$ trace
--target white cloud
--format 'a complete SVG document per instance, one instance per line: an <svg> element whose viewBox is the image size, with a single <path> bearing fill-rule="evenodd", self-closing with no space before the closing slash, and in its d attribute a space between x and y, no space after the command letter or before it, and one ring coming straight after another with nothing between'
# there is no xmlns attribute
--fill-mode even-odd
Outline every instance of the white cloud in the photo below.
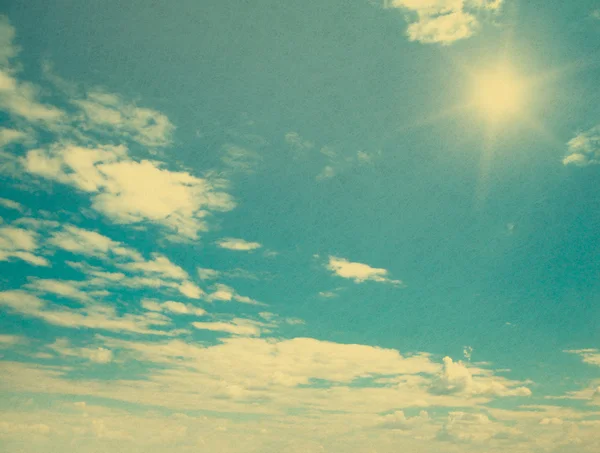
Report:
<svg viewBox="0 0 600 453"><path fill-rule="evenodd" d="M170 144L175 127L163 113L147 108L141 108L126 102L117 95L100 91L93 91L88 93L86 98L72 101L83 111L86 119L85 123L87 128L112 134L118 133L127 136L145 146L152 147L162 147Z"/></svg>
<svg viewBox="0 0 600 453"><path fill-rule="evenodd" d="M141 272L148 275L157 275L169 279L184 280L188 278L187 272L180 267L172 263L168 258L157 253L152 254L153 259L148 261L144 260L136 261L118 265L118 267L128 271Z"/></svg>
<svg viewBox="0 0 600 453"><path fill-rule="evenodd" d="M43 257L34 254L38 247L37 239L38 235L33 231L10 226L0 227L0 261L6 261L13 258L19 259L36 266L48 266L50 265L47 259Z"/></svg>
<svg viewBox="0 0 600 453"><path fill-rule="evenodd" d="M121 243L113 240L95 231L83 229L72 225L65 225L61 231L54 232L47 243L71 252L95 257L104 258L111 256L142 261L143 259L138 252L127 247Z"/></svg>
<svg viewBox="0 0 600 453"><path fill-rule="evenodd" d="M52 294L76 300L85 303L89 303L93 300L90 295L79 288L82 282L61 280L45 279L36 279L24 287L30 289L38 293L45 294Z"/></svg>
<svg viewBox="0 0 600 453"><path fill-rule="evenodd" d="M0 334L0 348L5 348L16 345L23 342L24 341L23 337L16 335Z"/></svg>
<svg viewBox="0 0 600 453"><path fill-rule="evenodd" d="M197 268L197 272L200 279L203 280L213 280L219 277L220 273L221 272L212 269L206 268Z"/></svg>
<svg viewBox="0 0 600 453"><path fill-rule="evenodd" d="M443 369L432 382L431 391L436 394L488 395L501 396L530 396L532 391L528 388L523 386L518 382L510 382L500 377L480 376L474 377L471 370L461 362L455 362L449 357L443 358Z"/></svg>
<svg viewBox="0 0 600 453"><path fill-rule="evenodd" d="M337 174L335 170L332 166L328 165L323 168L323 170L317 175L316 179L319 180L328 179L333 177Z"/></svg>
<svg viewBox="0 0 600 453"><path fill-rule="evenodd" d="M407 417L404 412L401 410L380 417L378 427L388 429L410 430L418 426L429 422L430 420L429 414L423 410L417 415L412 417Z"/></svg>
<svg viewBox="0 0 600 453"><path fill-rule="evenodd" d="M77 145L57 143L48 149L38 149L29 151L23 161L26 170L33 174L73 186L92 195L92 207L117 223L127 224L148 221L157 223L166 227L181 238L192 239L196 238L199 231L205 231L207 227L204 219L211 210L220 211L228 211L236 205L228 194L216 190L208 180L195 177L187 172L180 172L164 169L162 163L148 160L136 161L130 158L125 147L108 145L85 148Z"/></svg>
<svg viewBox="0 0 600 453"><path fill-rule="evenodd" d="M203 308L196 307L190 304L185 304L180 302L174 301L167 301L162 303L151 300L142 300L142 307L150 311L161 312L169 312L174 314L189 315L202 316L206 314L206 312Z"/></svg>
<svg viewBox="0 0 600 453"><path fill-rule="evenodd" d="M398 280L393 280L388 278L388 270L381 268L374 268L366 264L354 262L351 262L343 258L330 256L329 261L326 267L335 274L340 277L354 280L357 283L361 283L367 281L371 281L387 283L391 283L397 285L401 284L402 282Z"/></svg>
<svg viewBox="0 0 600 453"><path fill-rule="evenodd" d="M253 305L265 305L247 296L243 296L237 293L236 290L229 286L224 284L215 284L213 287L214 291L207 296L207 300L211 302L216 301L221 301L228 302L232 300L238 302Z"/></svg>
<svg viewBox="0 0 600 453"><path fill-rule="evenodd" d="M24 118L30 121L42 121L53 122L59 120L64 116L64 112L55 107L38 102L39 93L37 89L34 85L18 81L14 76L16 70L11 67L11 61L18 53L18 49L14 43L15 31L5 15L0 15L0 107L13 116Z"/></svg>
<svg viewBox="0 0 600 453"><path fill-rule="evenodd" d="M425 43L439 43L447 45L459 40L471 37L480 29L482 16L499 11L504 0L392 0L386 6L406 10L409 23L407 33L410 40Z"/></svg>
<svg viewBox="0 0 600 453"><path fill-rule="evenodd" d="M24 291L5 291L0 293L0 304L10 311L22 315L41 319L50 324L66 327L75 328L85 327L92 329L99 329L118 332L131 332L145 334L167 335L173 333L153 329L157 326L164 326L170 323L169 319L156 313L152 316L144 315L138 315L130 313L121 315L117 313L114 307L100 303L88 304L78 309L73 309L63 306L52 306L42 299Z"/></svg>
<svg viewBox="0 0 600 453"><path fill-rule="evenodd" d="M95 363L104 364L109 363L113 361L113 355L112 351L103 347L92 348L76 347L71 346L69 340L65 338L58 339L52 344L47 347L62 356L81 358Z"/></svg>
<svg viewBox="0 0 600 453"><path fill-rule="evenodd" d="M587 363L593 365L600 366L600 350L596 349L581 349L577 350L569 350L563 351L572 354L576 354L580 356L584 363Z"/></svg>
<svg viewBox="0 0 600 453"><path fill-rule="evenodd" d="M13 76L9 70L0 68L0 106L14 116L20 117L30 121L34 121L55 122L61 120L65 115L63 111L53 106L42 104L37 101L38 95L38 91L34 85L24 82L20 82Z"/></svg>
<svg viewBox="0 0 600 453"><path fill-rule="evenodd" d="M225 238L218 241L217 244L219 247L224 248L229 250L242 251L251 251L262 247L261 243L255 242L248 242L243 239L233 238Z"/></svg>
<svg viewBox="0 0 600 453"><path fill-rule="evenodd" d="M31 142L32 138L30 134L20 130L5 128L0 128L0 149L11 143L16 143Z"/></svg>
<svg viewBox="0 0 600 453"><path fill-rule="evenodd" d="M294 131L289 131L291 132L286 133L284 138L287 144L291 146L295 151L304 151L312 149L315 145L311 141L304 139L299 133Z"/></svg>
<svg viewBox="0 0 600 453"><path fill-rule="evenodd" d="M20 212L24 212L24 207L19 203L15 201L0 197L0 206L10 209L16 210Z"/></svg>
<svg viewBox="0 0 600 453"><path fill-rule="evenodd" d="M247 173L252 173L262 159L260 155L254 151L243 147L231 144L227 144L222 147L222 154L221 161L228 167L235 171Z"/></svg>
<svg viewBox="0 0 600 453"><path fill-rule="evenodd" d="M470 413L461 411L449 412L447 421L438 435L438 439L443 440L449 440L461 443L471 443L480 444L488 441L494 438L508 438L522 434L518 429L512 428L490 420L488 416L482 413Z"/></svg>
<svg viewBox="0 0 600 453"><path fill-rule="evenodd" d="M568 165L583 166L600 164L600 125L585 132L580 133L568 142L568 149L567 154L562 161L564 165Z"/></svg>
<svg viewBox="0 0 600 453"><path fill-rule="evenodd" d="M229 322L193 322L192 324L196 329L203 330L208 330L228 333L241 336L256 336L260 335L261 331L260 327L261 323L245 319L236 318Z"/></svg>

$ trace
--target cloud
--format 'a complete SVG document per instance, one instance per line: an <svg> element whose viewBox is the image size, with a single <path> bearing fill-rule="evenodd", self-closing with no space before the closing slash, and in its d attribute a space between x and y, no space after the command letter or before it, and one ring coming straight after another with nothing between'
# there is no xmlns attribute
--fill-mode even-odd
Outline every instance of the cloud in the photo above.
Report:
<svg viewBox="0 0 600 453"><path fill-rule="evenodd" d="M180 267L172 263L168 258L157 253L152 254L153 260L141 260L117 265L121 268L130 271L143 273L147 275L158 275L167 279L184 280L188 278L187 272Z"/></svg>
<svg viewBox="0 0 600 453"><path fill-rule="evenodd" d="M190 304L185 304L180 302L174 301L158 302L151 300L142 300L142 307L149 311L160 312L169 312L173 314L202 316L206 314L206 311L204 309L196 307Z"/></svg>
<svg viewBox="0 0 600 453"><path fill-rule="evenodd" d="M388 273L386 269L369 267L369 265L355 262L351 262L343 258L330 256L329 261L326 267L335 274L340 277L354 280L357 283L361 283L367 281L372 281L384 283L391 283L397 285L403 283L399 280L392 280L387 277Z"/></svg>
<svg viewBox="0 0 600 453"><path fill-rule="evenodd" d="M37 232L11 226L2 226L0 229L0 261L7 261L11 259L19 259L35 266L49 266L50 264L46 258L33 254L38 248L38 244L37 240L38 236Z"/></svg>
<svg viewBox="0 0 600 453"><path fill-rule="evenodd" d="M0 15L0 107L11 115L34 122L39 121L54 122L61 119L65 113L53 106L43 104L38 101L39 93L36 87L31 84L20 82L14 77L16 70L11 67L11 61L18 53L18 49L14 44L15 31L5 15Z"/></svg>
<svg viewBox="0 0 600 453"><path fill-rule="evenodd" d="M102 347L92 348L83 348L72 347L68 339L64 338L59 338L52 344L47 347L59 355L66 357L72 357L84 359L99 364L105 364L113 361L113 354L111 350Z"/></svg>
<svg viewBox="0 0 600 453"><path fill-rule="evenodd" d="M261 243L255 242L249 242L242 239L230 238L224 238L216 243L219 247L224 248L229 250L242 251L251 251L262 247Z"/></svg>
<svg viewBox="0 0 600 453"><path fill-rule="evenodd" d="M260 335L261 331L260 327L261 323L245 319L236 318L229 322L193 322L192 326L200 330L208 330L228 333L240 336L256 336Z"/></svg>
<svg viewBox="0 0 600 453"><path fill-rule="evenodd" d="M85 292L80 289L81 282L49 279L36 279L24 286L26 288L40 294L52 294L86 303L92 302L91 295Z"/></svg>
<svg viewBox="0 0 600 453"><path fill-rule="evenodd" d="M207 296L207 300L211 302L216 301L222 301L226 302L233 301L253 305L266 305L257 301L256 301L249 297L238 294L235 289L227 285L223 284L215 284L213 287L214 291Z"/></svg>
<svg viewBox="0 0 600 453"><path fill-rule="evenodd" d="M314 147L314 143L302 137L299 133L294 131L289 131L291 132L286 133L284 138L286 143L295 151L306 151L311 149Z"/></svg>
<svg viewBox="0 0 600 453"><path fill-rule="evenodd" d="M568 142L568 150L566 155L562 161L564 165L568 165L583 166L600 164L600 125L585 132L580 133Z"/></svg>
<svg viewBox="0 0 600 453"><path fill-rule="evenodd" d="M600 350L596 349L581 349L577 350L566 350L563 352L579 355L583 361L585 363L593 365L600 366Z"/></svg>
<svg viewBox="0 0 600 453"><path fill-rule="evenodd" d="M84 229L71 225L65 225L61 231L54 232L48 241L48 243L64 250L75 253L102 258L113 257L119 257L140 261L144 260L138 252L127 247L121 243L113 240L95 231Z"/></svg>
<svg viewBox="0 0 600 453"><path fill-rule="evenodd" d="M222 154L221 161L228 167L235 171L246 173L252 173L262 159L259 154L252 150L231 144L227 144L222 147Z"/></svg>
<svg viewBox="0 0 600 453"><path fill-rule="evenodd" d="M16 335L0 334L0 349L1 349L13 346L21 343L24 341L23 337Z"/></svg>
<svg viewBox="0 0 600 453"><path fill-rule="evenodd" d="M27 143L32 141L32 138L30 134L20 130L5 128L0 128L0 148L12 143Z"/></svg>
<svg viewBox="0 0 600 453"><path fill-rule="evenodd" d="M437 394L491 395L498 396L531 396L531 391L528 387L521 386L519 382L511 382L499 377L482 376L474 377L471 370L461 362L455 362L449 357L443 358L443 369L433 381L430 389L432 393Z"/></svg>
<svg viewBox="0 0 600 453"><path fill-rule="evenodd" d="M24 212L24 206L19 203L15 201L0 197L0 206L4 207L4 208L16 210L20 212Z"/></svg>
<svg viewBox="0 0 600 453"><path fill-rule="evenodd" d="M175 127L163 113L147 108L141 108L125 101L117 95L101 91L90 91L84 99L72 101L84 112L86 128L112 135L116 133L128 136L133 140L145 146L152 147L162 147L170 144Z"/></svg>
<svg viewBox="0 0 600 453"><path fill-rule="evenodd" d="M429 422L430 420L429 414L423 410L417 415L412 417L407 417L404 412L401 410L380 417L380 420L377 427L385 429L411 430L415 427Z"/></svg>
<svg viewBox="0 0 600 453"><path fill-rule="evenodd" d="M407 12L407 16L409 23L407 34L410 40L425 43L439 43L447 45L459 40L471 37L478 31L481 25L481 18L486 14L498 12L503 4L503 0L391 0L387 5L388 7L399 8Z"/></svg>
<svg viewBox="0 0 600 453"><path fill-rule="evenodd" d="M505 426L504 424L495 422L489 419L487 415L480 413L471 413L460 411L454 411L449 413L447 421L437 436L440 440L452 441L460 443L474 443L479 444L490 441L491 439L498 438L504 439L521 435L521 432L517 429Z"/></svg>
<svg viewBox="0 0 600 453"><path fill-rule="evenodd" d="M333 177L337 174L335 170L332 166L328 165L323 168L323 169L316 177L317 181L318 180L328 179Z"/></svg>
<svg viewBox="0 0 600 453"><path fill-rule="evenodd" d="M200 279L203 280L213 280L219 277L220 273L221 272L212 269L206 268L197 268L197 272Z"/></svg>
<svg viewBox="0 0 600 453"><path fill-rule="evenodd" d="M100 303L88 304L81 308L73 309L63 306L53 306L46 301L36 296L23 291L12 290L0 292L0 305L12 312L23 316L41 319L50 324L64 327L75 328L85 327L92 329L99 329L118 332L130 332L144 334L169 335L169 332L155 330L154 326L164 326L170 323L169 319L156 313L151 316L145 315L138 315L130 313L119 315L112 306Z"/></svg>
<svg viewBox="0 0 600 453"><path fill-rule="evenodd" d="M136 161L130 158L125 146L100 145L90 148L69 144L57 143L46 149L38 149L29 151L23 161L24 166L29 173L66 184L91 194L93 208L117 223L129 224L147 221L157 223L164 226L180 237L190 239L196 238L199 231L205 231L207 227L204 220L211 210L228 211L236 205L228 194L216 190L208 180L195 177L187 172L172 171L162 168L162 163L148 160Z"/></svg>
<svg viewBox="0 0 600 453"><path fill-rule="evenodd" d="M13 116L20 117L30 121L56 122L64 117L64 112L53 106L42 104L37 101L38 91L34 85L18 81L7 69L0 69L0 106Z"/></svg>

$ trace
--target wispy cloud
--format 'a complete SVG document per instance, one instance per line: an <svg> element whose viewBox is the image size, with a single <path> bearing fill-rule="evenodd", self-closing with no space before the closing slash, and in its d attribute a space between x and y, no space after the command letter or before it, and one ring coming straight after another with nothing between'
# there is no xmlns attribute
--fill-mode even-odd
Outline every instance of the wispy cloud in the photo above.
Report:
<svg viewBox="0 0 600 453"><path fill-rule="evenodd" d="M383 283L390 283L396 285L403 283L399 280L393 280L388 277L388 270L381 268L374 268L366 264L355 262L351 262L346 259L333 256L330 256L326 268L333 272L336 275L340 277L353 280L357 283L361 283L367 281L373 281Z"/></svg>
<svg viewBox="0 0 600 453"><path fill-rule="evenodd" d="M15 201L4 198L0 198L0 206L5 208L14 210L18 211L22 213L25 209L24 208L21 204Z"/></svg>
<svg viewBox="0 0 600 453"><path fill-rule="evenodd" d="M38 241L38 234L34 231L29 230L12 226L0 226L0 261L6 261L12 259L19 259L35 266L49 266L50 264L47 259L34 253L39 248Z"/></svg>
<svg viewBox="0 0 600 453"><path fill-rule="evenodd" d="M89 304L80 308L54 307L45 300L27 292L13 290L0 292L0 305L11 312L27 317L38 318L50 324L64 327L75 328L83 327L118 332L131 332L143 334L169 335L173 332L157 330L156 327L170 324L170 320L162 315L154 314L154 316L140 315L130 313L119 315L113 306L99 303Z"/></svg>
<svg viewBox="0 0 600 453"><path fill-rule="evenodd" d="M504 0L391 0L385 3L388 8L400 8L406 12L409 24L407 34L410 40L425 43L438 43L446 45L451 44L456 41L471 37L480 29L482 18L490 14L499 12Z"/></svg>
<svg viewBox="0 0 600 453"><path fill-rule="evenodd" d="M193 176L187 172L169 171L159 162L146 160L138 161L131 158L125 146L100 145L90 148L64 143L56 143L48 148L29 151L23 161L24 167L29 173L72 186L91 195L93 208L117 223L130 224L142 222L152 222L165 226L173 233L185 238L196 238L198 232L208 229L204 219L211 210L224 211L232 209L235 205L231 197L224 192L216 190L208 180Z"/></svg>
<svg viewBox="0 0 600 453"><path fill-rule="evenodd" d="M566 165L584 166L600 164L600 125L580 133L570 140L567 145L568 149L567 153L562 162Z"/></svg>
<svg viewBox="0 0 600 453"><path fill-rule="evenodd" d="M216 243L219 247L230 250L239 251L250 251L255 250L262 247L261 243L255 242L250 242L243 239L235 238L223 238Z"/></svg>
<svg viewBox="0 0 600 453"><path fill-rule="evenodd" d="M567 350L563 352L579 355L584 362L593 365L600 366L600 350L591 348L589 349Z"/></svg>

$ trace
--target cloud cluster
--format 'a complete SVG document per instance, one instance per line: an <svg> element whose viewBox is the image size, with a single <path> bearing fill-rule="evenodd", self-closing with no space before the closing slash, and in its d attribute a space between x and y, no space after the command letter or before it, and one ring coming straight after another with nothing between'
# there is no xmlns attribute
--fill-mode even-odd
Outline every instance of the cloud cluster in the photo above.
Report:
<svg viewBox="0 0 600 453"><path fill-rule="evenodd" d="M183 238L196 238L199 231L207 230L204 219L210 210L225 211L232 209L235 205L230 196L215 189L208 180L195 177L188 173L168 170L160 162L144 160L138 161L131 158L124 146L100 145L90 148L69 144L57 143L46 149L29 150L23 160L24 167L29 173L70 185L91 195L93 208L105 215L115 222L129 224L147 221L161 224Z"/></svg>
<svg viewBox="0 0 600 453"><path fill-rule="evenodd" d="M459 40L471 37L478 31L481 25L481 18L487 14L494 13L500 10L504 0L391 0L386 7L399 8L407 12L409 23L407 34L410 40L425 43L438 43L447 45Z"/></svg>
<svg viewBox="0 0 600 453"><path fill-rule="evenodd" d="M361 283L367 281L372 281L382 283L390 283L396 285L403 283L399 280L393 280L388 277L388 270L381 268L374 268L366 264L355 262L351 262L346 259L333 256L330 256L326 267L336 275L340 277L353 280L357 283Z"/></svg>
<svg viewBox="0 0 600 453"><path fill-rule="evenodd" d="M580 133L568 142L568 150L566 155L562 161L564 165L573 165L582 167L589 165L595 165L600 163L600 126L597 126L587 131Z"/></svg>
<svg viewBox="0 0 600 453"><path fill-rule="evenodd" d="M261 243L255 242L250 242L243 239L235 238L223 238L216 243L221 248L237 251L250 251L255 250L262 247Z"/></svg>

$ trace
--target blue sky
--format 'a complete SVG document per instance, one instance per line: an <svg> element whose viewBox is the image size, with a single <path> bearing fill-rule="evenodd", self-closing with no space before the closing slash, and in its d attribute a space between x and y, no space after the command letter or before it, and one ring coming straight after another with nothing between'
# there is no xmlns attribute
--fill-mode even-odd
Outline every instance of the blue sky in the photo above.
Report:
<svg viewBox="0 0 600 453"><path fill-rule="evenodd" d="M276 1L80 2L30 0L4 3L0 12L0 368L0 447L4 451L150 452L455 452L580 453L600 450L600 286L598 184L600 157L600 7L595 1L439 0Z"/></svg>

